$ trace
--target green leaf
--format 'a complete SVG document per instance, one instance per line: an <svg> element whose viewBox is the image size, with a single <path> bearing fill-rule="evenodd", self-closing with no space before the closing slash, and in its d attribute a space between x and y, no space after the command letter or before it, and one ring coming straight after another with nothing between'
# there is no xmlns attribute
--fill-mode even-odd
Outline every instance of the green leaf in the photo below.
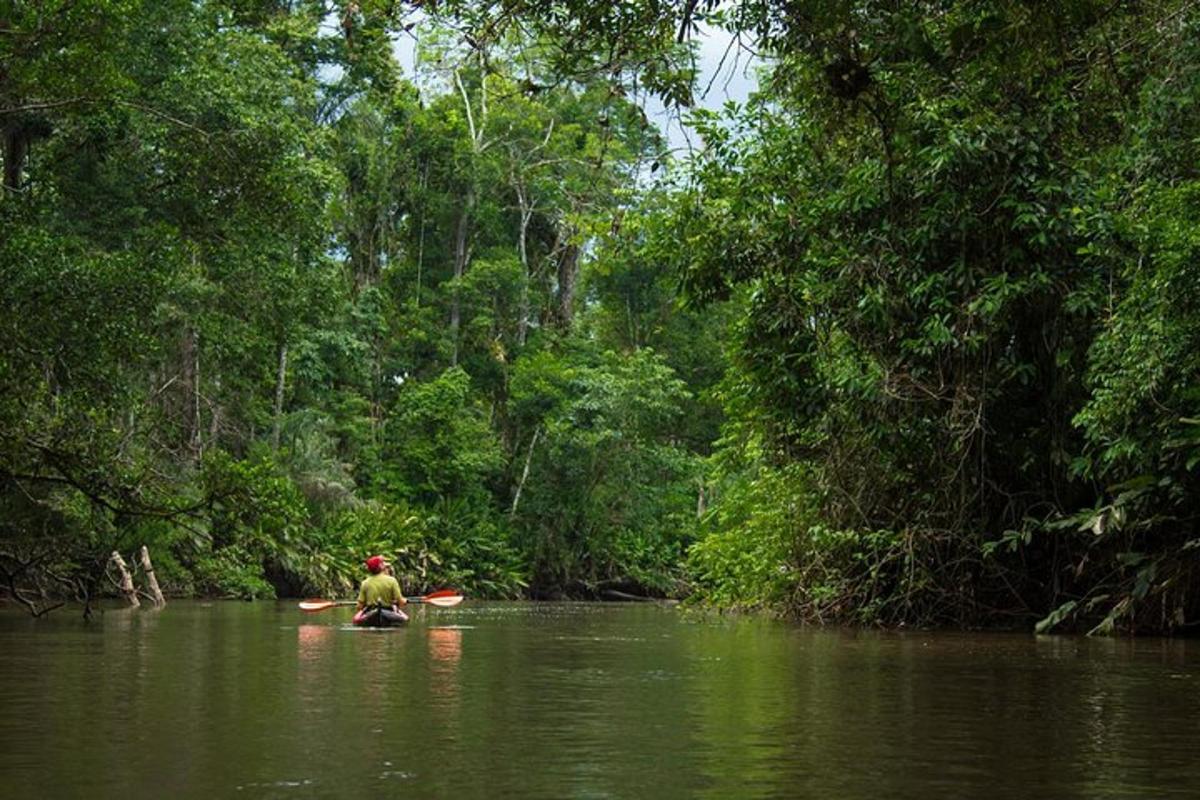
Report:
<svg viewBox="0 0 1200 800"><path fill-rule="evenodd" d="M1072 600L1064 603L1055 609L1044 618L1036 623L1035 628L1035 633L1039 634L1043 634L1048 632L1065 620L1073 612L1077 605L1077 601Z"/></svg>

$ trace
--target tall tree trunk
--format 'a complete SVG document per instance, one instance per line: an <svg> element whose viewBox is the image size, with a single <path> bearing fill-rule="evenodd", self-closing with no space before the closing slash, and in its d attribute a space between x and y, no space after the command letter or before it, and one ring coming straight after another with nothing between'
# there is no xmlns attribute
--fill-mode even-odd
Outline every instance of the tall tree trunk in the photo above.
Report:
<svg viewBox="0 0 1200 800"><path fill-rule="evenodd" d="M422 216L419 233L416 270L415 299L415 307L420 309L421 301L421 295L423 262L424 246L426 230L426 222Z"/></svg>
<svg viewBox="0 0 1200 800"><path fill-rule="evenodd" d="M221 423L221 407L215 400L209 403L209 411L210 415L208 447L218 446ZM215 398L220 398L220 376L216 375L211 380L211 396Z"/></svg>
<svg viewBox="0 0 1200 800"><path fill-rule="evenodd" d="M278 450L279 446L281 421L284 397L288 350L286 340L280 342L278 353L278 363L273 412L272 445L273 449Z"/></svg>
<svg viewBox="0 0 1200 800"><path fill-rule="evenodd" d="M194 343L192 350L194 363L193 370L194 382L193 386L191 426L192 432L192 447L198 459L203 456L203 441L201 427L202 423L201 406L201 370L199 332L193 331Z"/></svg>
<svg viewBox="0 0 1200 800"><path fill-rule="evenodd" d="M8 191L16 192L21 191L23 173L32 142L50 136L54 128L48 119L35 113L17 113L1 119L6 123L0 128L3 151L3 188ZM3 78L3 69L0 69L0 82ZM0 21L0 30L4 29L3 21Z"/></svg>
<svg viewBox="0 0 1200 800"><path fill-rule="evenodd" d="M3 185L4 189L14 192L20 191L22 170L28 149L28 137L23 127L18 123L8 125L3 131L4 163L4 172Z"/></svg>
<svg viewBox="0 0 1200 800"><path fill-rule="evenodd" d="M518 314L518 333L517 337L518 345L522 346L526 343L530 311L530 304L529 291L531 279L528 252L528 229L532 216L532 212L525 189L521 184L516 183L520 212L519 243L519 254L522 266L522 278Z"/></svg>
<svg viewBox="0 0 1200 800"><path fill-rule="evenodd" d="M471 182L467 188L457 228L455 240L454 269L455 286L453 288L450 325L452 340L452 354L451 365L456 366L458 362L459 346L459 331L461 319L460 297L458 283L466 272L469 255L468 242L471 218L476 201L476 190L474 173L475 163L470 165ZM461 95L472 148L473 160L478 158L486 148L484 137L488 114L486 73L480 84L480 103L478 124L459 70L454 70L454 81ZM480 66L484 67L481 56Z"/></svg>
<svg viewBox="0 0 1200 800"><path fill-rule="evenodd" d="M421 296L424 252L427 222L426 217L426 209L422 205L421 212L417 256L417 266L415 300L415 306L420 309L421 301ZM424 199L428 184L429 165L427 161L422 170L420 185L421 197Z"/></svg>
<svg viewBox="0 0 1200 800"><path fill-rule="evenodd" d="M383 336L375 335L372 340L372 363L371 367L372 377L370 395L370 415L372 444L378 444L378 438L385 416L383 398Z"/></svg>
<svg viewBox="0 0 1200 800"><path fill-rule="evenodd" d="M520 214L519 231L519 251L522 267L522 279L519 306L518 333L518 345L525 345L530 319L530 286L532 279L528 249L528 231L534 211L534 201L530 195L530 189L526 182L526 170L530 172L548 162L534 162L528 159L533 153L547 148L553 133L555 124L553 117L549 122L542 142L529 153L522 155L512 152L513 165L510 170L510 180L517 196Z"/></svg>
<svg viewBox="0 0 1200 800"><path fill-rule="evenodd" d="M529 474L534 450L542 428L539 425L535 430L531 439L521 478L516 489L512 505L510 511L510 515L515 515L518 508L520 498Z"/></svg>
<svg viewBox="0 0 1200 800"><path fill-rule="evenodd" d="M578 276L578 266L580 254L579 246L567 243L560 254L558 261L558 316L561 329L565 331L571 328L573 320L573 310L576 287Z"/></svg>
<svg viewBox="0 0 1200 800"><path fill-rule="evenodd" d="M183 334L180 347L180 404L184 438L189 448L198 456L202 454L201 407L199 334L194 327L188 325Z"/></svg>
<svg viewBox="0 0 1200 800"><path fill-rule="evenodd" d="M454 259L454 277L455 283L452 292L450 319L450 327L452 339L452 366L458 365L459 331L461 319L460 296L460 282L466 271L468 256L468 240L471 216L475 202L475 191L473 186L467 189L456 231Z"/></svg>
<svg viewBox="0 0 1200 800"><path fill-rule="evenodd" d="M379 277L374 230L351 230L348 235L348 243L352 273L352 288L355 298L365 289L378 285Z"/></svg>

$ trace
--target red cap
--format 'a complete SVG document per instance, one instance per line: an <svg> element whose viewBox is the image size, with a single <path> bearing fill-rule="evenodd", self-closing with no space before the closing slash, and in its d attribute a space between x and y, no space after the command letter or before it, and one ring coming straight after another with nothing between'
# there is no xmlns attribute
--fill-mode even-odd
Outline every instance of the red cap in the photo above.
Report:
<svg viewBox="0 0 1200 800"><path fill-rule="evenodd" d="M374 555L365 560L365 567L372 573L379 573L384 565L385 561L384 557L380 555Z"/></svg>

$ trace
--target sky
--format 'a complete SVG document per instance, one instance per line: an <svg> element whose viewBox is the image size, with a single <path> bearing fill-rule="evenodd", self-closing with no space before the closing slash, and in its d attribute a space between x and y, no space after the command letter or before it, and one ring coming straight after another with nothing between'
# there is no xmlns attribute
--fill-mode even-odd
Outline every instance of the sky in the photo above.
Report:
<svg viewBox="0 0 1200 800"><path fill-rule="evenodd" d="M758 63L750 54L738 47L730 33L721 29L703 26L697 37L699 44L698 62L699 70L696 93L697 107L717 111L729 101L743 103L758 86L754 71ZM670 148L678 156L699 145L697 137L689 132L676 115L668 112L657 98L647 98L642 106L648 115L666 134Z"/></svg>

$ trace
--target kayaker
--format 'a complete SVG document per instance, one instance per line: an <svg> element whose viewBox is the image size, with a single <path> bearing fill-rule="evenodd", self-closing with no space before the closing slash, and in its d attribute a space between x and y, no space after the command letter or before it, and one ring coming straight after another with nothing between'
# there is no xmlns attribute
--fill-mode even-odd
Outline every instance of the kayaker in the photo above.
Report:
<svg viewBox="0 0 1200 800"><path fill-rule="evenodd" d="M408 617L399 607L407 604L399 584L391 572L391 566L383 555L373 555L364 562L367 569L371 574L362 581L357 601L355 620L356 624L377 624L388 625L406 622Z"/></svg>

